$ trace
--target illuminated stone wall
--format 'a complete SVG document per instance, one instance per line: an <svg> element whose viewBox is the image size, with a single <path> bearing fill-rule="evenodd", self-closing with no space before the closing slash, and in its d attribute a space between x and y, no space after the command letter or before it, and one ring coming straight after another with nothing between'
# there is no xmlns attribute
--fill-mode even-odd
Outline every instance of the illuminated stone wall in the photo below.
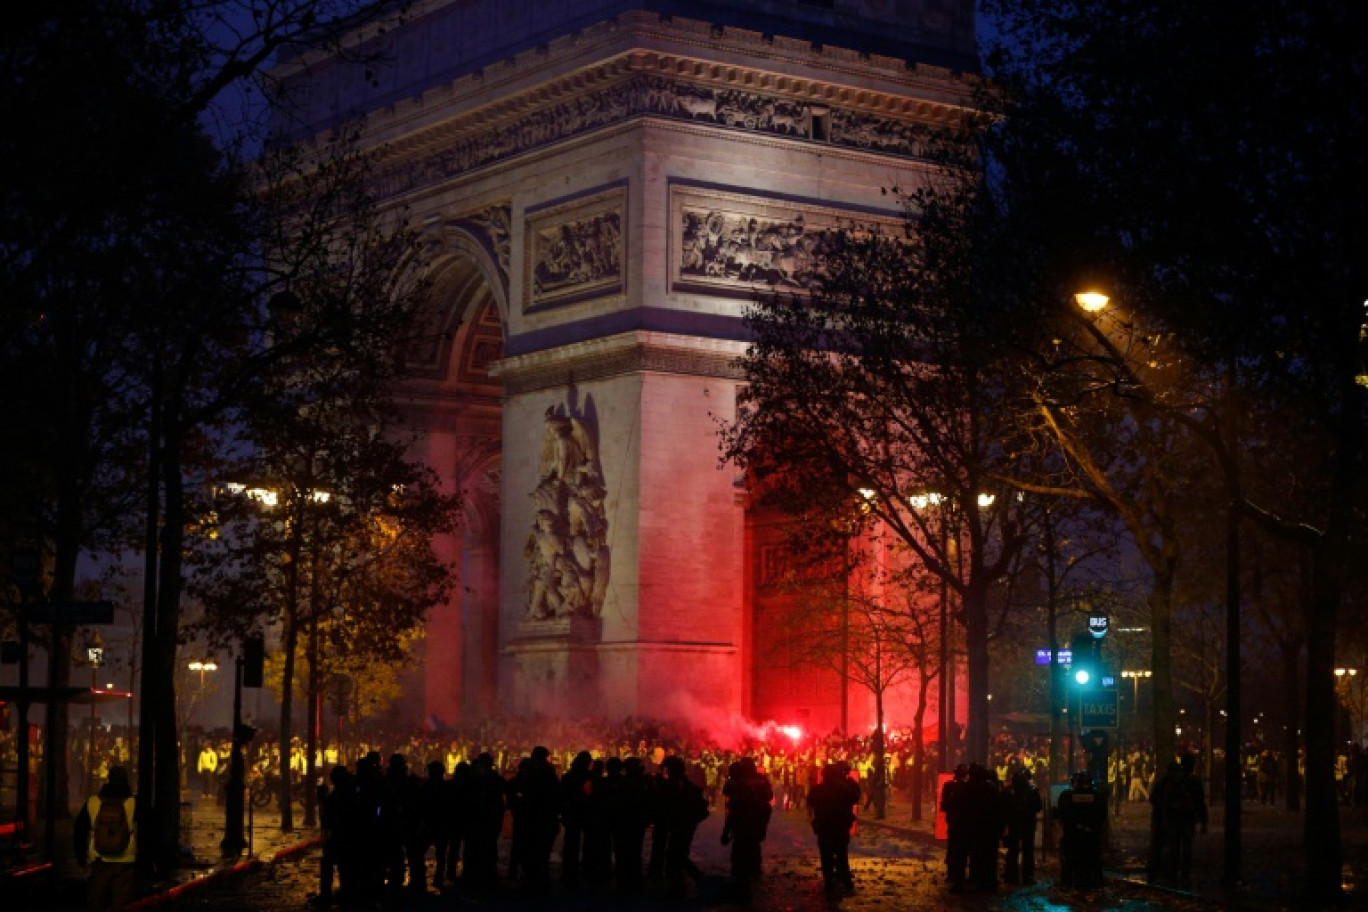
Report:
<svg viewBox="0 0 1368 912"><path fill-rule="evenodd" d="M972 65L972 3L945 0L836 0L828 6L773 1L667 2L419 2L406 26L373 40L392 52L393 64L366 68L307 53L279 70L287 83L313 86L299 112L318 129L353 111L366 111L364 137L380 151L376 186L424 227L438 274L430 347L415 350L409 412L429 432L422 454L470 498L471 528L450 546L462 570L463 595L435 613L419 669L424 718L446 723L496 712L681 715L720 726L733 716L806 714L813 724L832 718L824 681L770 668L761 649L763 605L754 588L756 527L735 469L717 465L717 428L734 414L745 302L770 287L802 292L817 269L827 231L852 222L898 222L881 188L921 181L925 132L958 116L970 93L955 69Z"/></svg>

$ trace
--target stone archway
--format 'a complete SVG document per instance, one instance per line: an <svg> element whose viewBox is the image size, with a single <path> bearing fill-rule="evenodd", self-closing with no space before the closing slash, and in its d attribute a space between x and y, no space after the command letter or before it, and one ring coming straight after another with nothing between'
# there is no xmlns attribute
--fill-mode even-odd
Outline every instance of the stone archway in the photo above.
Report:
<svg viewBox="0 0 1368 912"><path fill-rule="evenodd" d="M449 488L461 492L464 504L462 529L443 549L460 577L449 602L431 610L420 662L414 672L421 680L412 691L423 695L419 721L448 725L491 711L495 704L499 626L499 552L501 517L499 478L502 466L502 384L490 376L490 365L502 356L505 335L500 303L507 297L496 261L467 235L452 240L450 232L434 262L430 309L418 341L409 352L405 401L411 424L423 430L420 454Z"/></svg>

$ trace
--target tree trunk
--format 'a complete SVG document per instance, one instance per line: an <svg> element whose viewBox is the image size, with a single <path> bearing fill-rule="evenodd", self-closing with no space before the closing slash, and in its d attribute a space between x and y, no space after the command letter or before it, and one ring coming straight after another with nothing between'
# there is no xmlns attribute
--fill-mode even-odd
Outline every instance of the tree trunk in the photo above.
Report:
<svg viewBox="0 0 1368 912"><path fill-rule="evenodd" d="M167 869L177 867L180 857L180 826L181 776L179 730L176 712L175 666L177 658L179 601L183 585L182 575L186 518L181 460L181 440L178 434L167 433L162 460L165 520L161 528L157 593L157 638L158 689L155 694L157 720L154 749L156 753L155 800L158 805L158 861Z"/></svg>
<svg viewBox="0 0 1368 912"><path fill-rule="evenodd" d="M1286 810L1300 812L1301 804L1301 780L1298 763L1301 723L1299 683L1298 673L1299 667L1298 655L1300 650L1283 642L1281 646L1285 680L1284 691L1287 722L1284 741Z"/></svg>
<svg viewBox="0 0 1368 912"><path fill-rule="evenodd" d="M142 622L141 695L137 739L137 794L143 798L137 821L138 864L146 871L157 867L156 841L160 832L159 819L160 810L154 798L156 791L156 733L158 716L153 696L160 688L158 653L157 598L160 517L161 411L159 374L154 369L151 395L148 434L148 464L146 477Z"/></svg>
<svg viewBox="0 0 1368 912"><path fill-rule="evenodd" d="M882 820L886 818L887 799L887 773L884 719L884 695L882 687L875 691L876 715L876 727L874 738L872 786L875 810L875 819Z"/></svg>
<svg viewBox="0 0 1368 912"><path fill-rule="evenodd" d="M302 500L298 491L291 494L292 514L290 518L291 536L288 557L286 603L284 615L283 662L278 745L280 754L279 799L281 823L281 832L293 832L293 825L291 798L291 758L293 691L293 682L295 675L295 659L298 642L299 595L299 568L302 555Z"/></svg>
<svg viewBox="0 0 1368 912"><path fill-rule="evenodd" d="M913 719L913 744L912 803L911 813L913 822L923 820L925 757L924 719L928 703L927 692L929 680L923 676L919 692Z"/></svg>
<svg viewBox="0 0 1368 912"><path fill-rule="evenodd" d="M317 777L316 760L320 734L319 729L321 706L320 677L319 668L320 654L317 605L312 605L310 624L308 654L308 711L304 787L304 826L312 827L317 825Z"/></svg>
<svg viewBox="0 0 1368 912"><path fill-rule="evenodd" d="M968 731L967 746L968 760L986 764L988 757L989 729L988 711L989 672L987 592L977 573L965 591L964 602L966 634L967 678L967 721Z"/></svg>
<svg viewBox="0 0 1368 912"><path fill-rule="evenodd" d="M1148 603L1150 609L1152 661L1155 762L1161 772L1176 755L1175 722L1176 717L1173 684L1172 651L1172 610L1171 599L1175 569L1171 563L1163 563L1159 568L1151 567L1155 575Z"/></svg>
<svg viewBox="0 0 1368 912"><path fill-rule="evenodd" d="M1337 903L1341 896L1341 840L1338 803L1335 786L1335 729L1334 645L1339 603L1338 551L1327 541L1318 552L1315 573L1315 589L1307 624L1308 650L1306 697L1306 807L1304 815L1304 841L1308 862L1307 883L1309 904L1316 909Z"/></svg>

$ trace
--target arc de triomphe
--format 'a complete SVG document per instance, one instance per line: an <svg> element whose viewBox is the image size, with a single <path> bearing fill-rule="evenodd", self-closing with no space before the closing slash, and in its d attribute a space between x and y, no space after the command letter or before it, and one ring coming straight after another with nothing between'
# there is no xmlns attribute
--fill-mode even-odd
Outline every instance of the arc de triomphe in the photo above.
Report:
<svg viewBox="0 0 1368 912"><path fill-rule="evenodd" d="M311 51L277 71L302 93L305 133L362 116L365 141L382 149L381 189L423 224L432 245L442 341L434 343L410 388L409 412L426 431L424 457L466 494L467 520L459 550L462 596L433 613L415 682L425 701L412 715L449 723L495 713L773 718L831 728L840 711L819 676L793 674L763 648L764 613L778 598L766 585L779 561L767 524L749 512L737 472L718 465L717 426L732 417L745 334L740 314L758 289L802 291L826 229L854 220L896 220L881 187L916 185L930 167L919 157L924 127L951 121L970 103L963 71L976 67L972 3L967 0L656 0L431 0L415 4L402 26L364 41L386 59L361 64Z"/></svg>

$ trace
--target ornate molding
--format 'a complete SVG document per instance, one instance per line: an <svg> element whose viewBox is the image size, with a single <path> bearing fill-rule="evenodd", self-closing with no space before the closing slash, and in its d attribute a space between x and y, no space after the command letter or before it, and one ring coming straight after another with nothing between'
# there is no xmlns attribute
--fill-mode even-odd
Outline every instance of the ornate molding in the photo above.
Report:
<svg viewBox="0 0 1368 912"><path fill-rule="evenodd" d="M375 178L384 192L398 195L613 125L646 117L705 125L829 147L923 160L929 131L962 115L966 105L922 97L899 96L814 80L637 49L454 118L436 127L414 133L388 147L389 161L381 165Z"/></svg>
<svg viewBox="0 0 1368 912"><path fill-rule="evenodd" d="M684 344L671 344L672 337L658 338L649 333L634 333L608 340L603 344L573 346L535 355L507 359L496 366L495 375L502 380L506 395L512 396L618 376L647 372L699 376L731 380L744 379L737 360L744 352L744 343L712 347Z"/></svg>
<svg viewBox="0 0 1368 912"><path fill-rule="evenodd" d="M477 239L499 269L506 289L508 277L512 243L511 201L503 200L478 211L450 220L449 225L467 232Z"/></svg>

